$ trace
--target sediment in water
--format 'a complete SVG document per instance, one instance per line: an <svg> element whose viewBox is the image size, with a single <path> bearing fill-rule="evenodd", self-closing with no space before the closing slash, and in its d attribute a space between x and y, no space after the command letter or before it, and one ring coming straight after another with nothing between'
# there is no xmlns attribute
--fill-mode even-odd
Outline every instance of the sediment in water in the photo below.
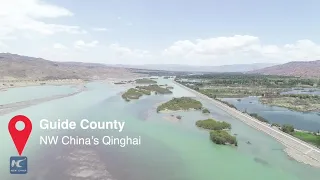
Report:
<svg viewBox="0 0 320 180"><path fill-rule="evenodd" d="M50 96L50 97L41 98L30 100L18 102L1 105L0 106L0 115L2 115L10 113L16 111L20 109L27 108L27 107L39 104L45 102L58 99L67 97L75 95L80 93L86 90L87 88L83 85L81 86L80 86L78 90L75 92L67 94Z"/></svg>

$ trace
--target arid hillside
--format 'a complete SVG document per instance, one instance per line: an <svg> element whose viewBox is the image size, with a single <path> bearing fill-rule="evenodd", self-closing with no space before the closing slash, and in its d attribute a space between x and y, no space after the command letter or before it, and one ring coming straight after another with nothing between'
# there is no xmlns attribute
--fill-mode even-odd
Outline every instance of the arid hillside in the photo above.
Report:
<svg viewBox="0 0 320 180"><path fill-rule="evenodd" d="M129 69L114 67L109 67L105 65L101 64L88 63L74 62L56 62L47 60L40 58L36 58L30 57L7 53L0 53L0 79L13 80L15 79L28 80L36 79L41 80L66 79L97 79L131 77L137 76L137 74L132 73Z"/></svg>
<svg viewBox="0 0 320 180"><path fill-rule="evenodd" d="M309 77L313 77L320 78L320 60L316 60L318 61L296 61L274 66L261 69L248 72L250 73L254 73L268 75L281 75L290 76Z"/></svg>

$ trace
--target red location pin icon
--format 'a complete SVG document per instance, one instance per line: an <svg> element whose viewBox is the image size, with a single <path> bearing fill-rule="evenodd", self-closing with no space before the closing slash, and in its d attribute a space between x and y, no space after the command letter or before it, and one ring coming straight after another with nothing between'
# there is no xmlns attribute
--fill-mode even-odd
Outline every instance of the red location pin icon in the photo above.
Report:
<svg viewBox="0 0 320 180"><path fill-rule="evenodd" d="M29 137L32 130L32 124L29 118L23 115L17 115L11 119L8 125L8 129L13 141L15 145L19 155L21 156L22 153L27 142ZM18 130L16 127L16 123L20 121L24 123L24 129L22 130Z"/></svg>

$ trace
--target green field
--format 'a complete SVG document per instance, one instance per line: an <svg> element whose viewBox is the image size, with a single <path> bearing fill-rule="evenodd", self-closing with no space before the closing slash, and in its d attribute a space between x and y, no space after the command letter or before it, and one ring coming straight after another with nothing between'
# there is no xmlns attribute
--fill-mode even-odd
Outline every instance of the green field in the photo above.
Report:
<svg viewBox="0 0 320 180"><path fill-rule="evenodd" d="M318 147L320 147L320 135L315 135L314 133L304 132L296 131L293 133L293 137L294 136L306 142L308 142L313 144L317 146Z"/></svg>

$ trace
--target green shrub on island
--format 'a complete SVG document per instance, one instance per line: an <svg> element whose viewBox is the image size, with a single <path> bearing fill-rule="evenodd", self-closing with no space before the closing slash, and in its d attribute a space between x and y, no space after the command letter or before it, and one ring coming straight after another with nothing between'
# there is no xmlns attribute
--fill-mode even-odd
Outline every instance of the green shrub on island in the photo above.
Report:
<svg viewBox="0 0 320 180"><path fill-rule="evenodd" d="M205 109L202 109L202 113L205 114L211 113L210 112L207 108L203 108Z"/></svg>
<svg viewBox="0 0 320 180"><path fill-rule="evenodd" d="M140 90L144 90L158 92L156 93L163 94L170 94L172 93L169 89L161 87L158 85L150 85L148 86L137 86L136 88Z"/></svg>
<svg viewBox="0 0 320 180"><path fill-rule="evenodd" d="M138 91L145 95L151 95L151 91L150 90L142 89L137 89Z"/></svg>
<svg viewBox="0 0 320 180"><path fill-rule="evenodd" d="M183 110L188 110L192 109L197 110L201 110L202 108L202 104L201 102L196 100L189 97L182 97L180 98L174 98L171 100L165 103L164 103L157 107L157 112L168 110L174 111Z"/></svg>
<svg viewBox="0 0 320 180"><path fill-rule="evenodd" d="M231 135L227 132L223 130L219 130L215 131L210 131L210 137L211 141L215 142L214 143L223 145L230 144L237 146L237 142L236 137Z"/></svg>
<svg viewBox="0 0 320 180"><path fill-rule="evenodd" d="M158 82L151 79L143 78L144 79L139 79L135 80L136 83L141 84L155 84Z"/></svg>
<svg viewBox="0 0 320 180"><path fill-rule="evenodd" d="M132 88L128 89L125 93L122 94L122 98L126 100L127 101L129 101L131 99L139 99L142 95L143 97L143 93L140 91L134 88Z"/></svg>
<svg viewBox="0 0 320 180"><path fill-rule="evenodd" d="M122 94L122 98L126 100L126 101L130 101L130 99L139 99L141 96L146 95L151 95L151 92L155 92L155 94L169 94L173 93L169 90L165 88L163 88L157 85L150 85L148 86L137 86L136 88L132 88L128 89L125 93Z"/></svg>
<svg viewBox="0 0 320 180"><path fill-rule="evenodd" d="M214 121L216 120L211 119L207 119L205 120L200 120L196 122L196 126L198 126L198 127L210 130L220 130L231 129L231 124L230 124L226 122Z"/></svg>

